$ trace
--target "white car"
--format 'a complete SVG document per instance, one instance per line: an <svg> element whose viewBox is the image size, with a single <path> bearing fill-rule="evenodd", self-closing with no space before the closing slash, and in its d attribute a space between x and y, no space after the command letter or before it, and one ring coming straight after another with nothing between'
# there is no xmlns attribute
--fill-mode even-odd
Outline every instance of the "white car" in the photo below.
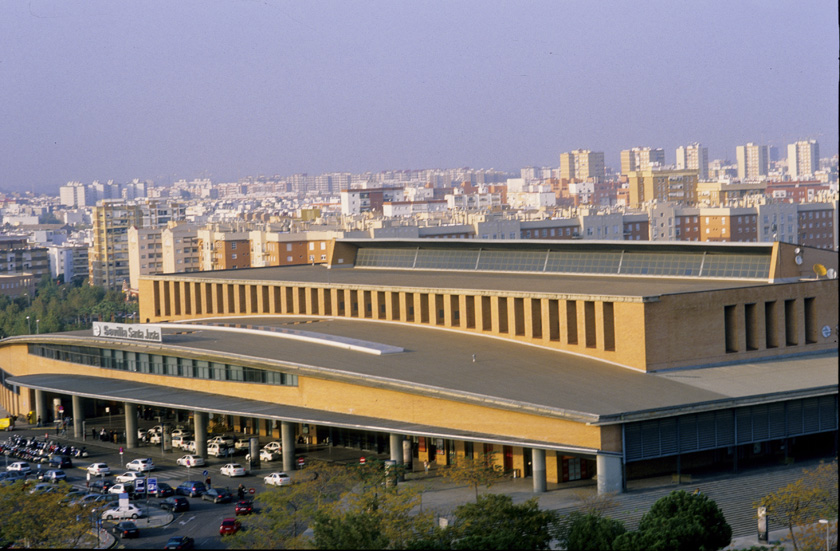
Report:
<svg viewBox="0 0 840 551"><path fill-rule="evenodd" d="M282 447L280 442L273 441L265 445L262 449L267 450L278 453L282 453L281 452Z"/></svg>
<svg viewBox="0 0 840 551"><path fill-rule="evenodd" d="M191 438L194 435L190 432L184 429L177 429L171 432L172 438L177 437Z"/></svg>
<svg viewBox="0 0 840 551"><path fill-rule="evenodd" d="M161 442L161 433L151 433L150 437L149 438L149 442L153 444L160 444Z"/></svg>
<svg viewBox="0 0 840 551"><path fill-rule="evenodd" d="M189 467L204 466L205 462L204 458L194 455L184 455L176 460L176 463L181 466Z"/></svg>
<svg viewBox="0 0 840 551"><path fill-rule="evenodd" d="M225 465L221 469L221 474L231 477L238 476L245 476L246 472L243 466L237 463L230 463Z"/></svg>
<svg viewBox="0 0 840 551"><path fill-rule="evenodd" d="M8 471L15 471L25 475L31 474L32 470L30 466L27 462L15 462L8 465L6 469Z"/></svg>
<svg viewBox="0 0 840 551"><path fill-rule="evenodd" d="M115 480L120 483L133 483L139 479L145 478L143 474L133 471L129 471L131 472L126 472L122 474L115 477Z"/></svg>
<svg viewBox="0 0 840 551"><path fill-rule="evenodd" d="M145 458L143 459L137 459L133 460L126 464L126 469L133 471L138 471L143 472L155 470L155 466L151 458Z"/></svg>
<svg viewBox="0 0 840 551"><path fill-rule="evenodd" d="M93 463L88 466L87 470L91 475L98 476L105 476L110 474L110 469L106 463Z"/></svg>
<svg viewBox="0 0 840 551"><path fill-rule="evenodd" d="M122 507L118 506L104 511L100 517L104 520L131 519L136 519L144 516L143 512L140 508L133 504L129 504Z"/></svg>
<svg viewBox="0 0 840 551"><path fill-rule="evenodd" d="M197 444L195 440L190 440L192 441L186 442L184 446L182 446L183 450L189 452L193 453L193 454L197 452Z"/></svg>
<svg viewBox="0 0 840 551"><path fill-rule="evenodd" d="M236 440L231 436L225 436L217 435L208 440L208 444L216 443L228 446L233 446Z"/></svg>
<svg viewBox="0 0 840 551"><path fill-rule="evenodd" d="M108 493L118 495L124 493L131 494L134 490L133 486L129 483L119 483L115 484L108 489Z"/></svg>
<svg viewBox="0 0 840 551"><path fill-rule="evenodd" d="M269 485L282 486L291 484L291 479L288 474L281 472L274 472L264 477L264 484Z"/></svg>
<svg viewBox="0 0 840 551"><path fill-rule="evenodd" d="M280 459L281 456L279 454L269 450L263 449L259 453L260 461L264 461L268 462ZM247 454L245 460L249 462L251 458L250 454Z"/></svg>
<svg viewBox="0 0 840 551"><path fill-rule="evenodd" d="M144 429L140 428L139 430L138 428L138 439L142 440L147 436L148 432L146 429Z"/></svg>
<svg viewBox="0 0 840 551"><path fill-rule="evenodd" d="M235 441L234 448L237 450L248 450L250 447L250 439L248 438L241 438Z"/></svg>

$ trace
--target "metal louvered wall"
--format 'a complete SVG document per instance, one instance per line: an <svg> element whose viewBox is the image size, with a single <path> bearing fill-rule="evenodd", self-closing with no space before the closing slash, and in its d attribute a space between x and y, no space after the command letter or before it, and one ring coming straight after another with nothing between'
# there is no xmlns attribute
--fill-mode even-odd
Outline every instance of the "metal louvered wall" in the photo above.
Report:
<svg viewBox="0 0 840 551"><path fill-rule="evenodd" d="M752 406L624 424L625 461L629 462L707 450L801 435L832 431L838 429L838 396L834 395Z"/></svg>

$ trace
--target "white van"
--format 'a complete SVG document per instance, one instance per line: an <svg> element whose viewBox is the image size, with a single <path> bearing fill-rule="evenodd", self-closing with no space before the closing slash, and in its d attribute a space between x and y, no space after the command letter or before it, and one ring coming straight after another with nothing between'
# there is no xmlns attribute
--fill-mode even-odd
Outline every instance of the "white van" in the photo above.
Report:
<svg viewBox="0 0 840 551"><path fill-rule="evenodd" d="M191 437L184 435L173 435L172 438L172 447L182 449L184 445L188 442Z"/></svg>

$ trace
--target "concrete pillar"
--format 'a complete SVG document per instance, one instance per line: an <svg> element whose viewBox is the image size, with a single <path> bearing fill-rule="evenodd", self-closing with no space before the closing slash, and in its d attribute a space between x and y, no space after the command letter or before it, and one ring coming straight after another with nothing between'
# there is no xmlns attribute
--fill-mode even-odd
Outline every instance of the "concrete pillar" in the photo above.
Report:
<svg viewBox="0 0 840 551"><path fill-rule="evenodd" d="M48 415L46 401L46 397L44 391L35 389L35 408L37 417L40 417L42 422L42 426L46 426L48 422Z"/></svg>
<svg viewBox="0 0 840 551"><path fill-rule="evenodd" d="M138 415L136 404L125 402L125 419L126 441L126 448L138 448L138 425L137 421Z"/></svg>
<svg viewBox="0 0 840 551"><path fill-rule="evenodd" d="M533 485L534 493L545 493L547 488L546 481L546 450L533 448L532 451L532 467Z"/></svg>
<svg viewBox="0 0 840 551"><path fill-rule="evenodd" d="M613 493L623 493L623 486L622 461L621 456L615 455L598 454L596 457L597 481L598 494L601 495Z"/></svg>
<svg viewBox="0 0 840 551"><path fill-rule="evenodd" d="M208 413L204 412L194 411L194 421L196 450L196 455L206 459L207 456L207 437Z"/></svg>
<svg viewBox="0 0 840 551"><path fill-rule="evenodd" d="M74 430L74 437L79 438L83 437L84 425L84 399L80 396L72 395L72 414Z"/></svg>
<svg viewBox="0 0 840 551"><path fill-rule="evenodd" d="M404 463L402 443L403 439L401 435L390 433L390 459L394 461L399 465Z"/></svg>
<svg viewBox="0 0 840 551"><path fill-rule="evenodd" d="M281 439L282 453L283 469L288 473L290 473L296 469L295 456L295 442L294 435L295 431L294 426L292 423L285 421L281 421Z"/></svg>

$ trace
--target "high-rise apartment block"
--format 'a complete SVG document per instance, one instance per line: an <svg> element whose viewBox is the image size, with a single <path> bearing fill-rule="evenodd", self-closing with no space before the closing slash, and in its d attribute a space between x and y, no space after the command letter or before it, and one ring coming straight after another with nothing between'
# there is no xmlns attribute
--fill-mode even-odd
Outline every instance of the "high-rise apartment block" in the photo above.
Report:
<svg viewBox="0 0 840 551"><path fill-rule="evenodd" d="M687 146L681 146L676 149L676 165L677 169L692 169L698 171L699 180L703 181L708 179L708 148L702 146L698 143L694 143Z"/></svg>
<svg viewBox="0 0 840 551"><path fill-rule="evenodd" d="M605 161L603 152L593 152L589 150L573 150L575 151L560 154L560 179L577 180L583 181L593 179L596 181L602 181L605 176Z"/></svg>
<svg viewBox="0 0 840 551"><path fill-rule="evenodd" d="M93 242L89 256L89 283L93 285L114 289L130 281L128 230L132 227L141 226L142 214L140 206L116 200L102 200L93 209Z"/></svg>
<svg viewBox="0 0 840 551"><path fill-rule="evenodd" d="M739 179L743 180L757 180L768 176L769 168L769 151L768 146L749 143L743 146L737 146L736 153Z"/></svg>
<svg viewBox="0 0 840 551"><path fill-rule="evenodd" d="M67 184L59 187L59 196L61 205L73 208L82 207L86 206L86 186L80 182L68 182Z"/></svg>
<svg viewBox="0 0 840 551"><path fill-rule="evenodd" d="M804 140L788 145L788 155L787 159L788 171L791 179L796 180L807 178L811 178L819 169L819 143L815 140Z"/></svg>
<svg viewBox="0 0 840 551"><path fill-rule="evenodd" d="M645 170L658 165L664 165L665 161L665 156L663 148L635 147L631 149L621 151L621 174L627 174L632 171Z"/></svg>

